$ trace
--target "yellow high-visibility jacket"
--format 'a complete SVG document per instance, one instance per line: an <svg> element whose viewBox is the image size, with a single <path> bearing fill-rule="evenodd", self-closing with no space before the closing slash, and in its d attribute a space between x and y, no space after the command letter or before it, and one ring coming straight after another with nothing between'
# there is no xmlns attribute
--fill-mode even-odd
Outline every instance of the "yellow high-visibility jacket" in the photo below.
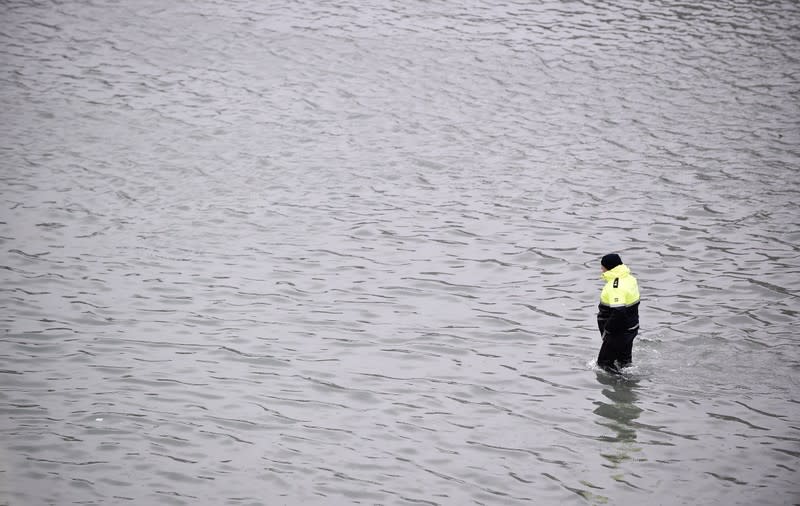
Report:
<svg viewBox="0 0 800 506"><path fill-rule="evenodd" d="M639 319L638 310L640 297L637 280L626 265L622 264L612 269L602 273L602 277L606 280L606 284L602 290L600 298L599 311L597 315L598 328L603 338L618 336L630 332L638 331Z"/></svg>

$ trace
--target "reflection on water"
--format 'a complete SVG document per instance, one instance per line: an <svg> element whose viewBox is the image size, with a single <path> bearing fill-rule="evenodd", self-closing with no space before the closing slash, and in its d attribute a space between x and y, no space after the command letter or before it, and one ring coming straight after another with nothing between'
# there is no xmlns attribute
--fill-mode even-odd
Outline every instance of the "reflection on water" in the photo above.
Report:
<svg viewBox="0 0 800 506"><path fill-rule="evenodd" d="M616 375L603 372L597 372L597 379L603 386L602 393L610 402L596 401L597 406L593 412L601 418L596 423L612 430L615 435L598 437L599 440L614 443L613 447L614 453L605 453L601 455L615 466L621 462L630 459L632 453L642 451L639 447L633 444L637 439L636 422L643 410L637 404L637 389L639 389L639 380L623 375Z"/></svg>

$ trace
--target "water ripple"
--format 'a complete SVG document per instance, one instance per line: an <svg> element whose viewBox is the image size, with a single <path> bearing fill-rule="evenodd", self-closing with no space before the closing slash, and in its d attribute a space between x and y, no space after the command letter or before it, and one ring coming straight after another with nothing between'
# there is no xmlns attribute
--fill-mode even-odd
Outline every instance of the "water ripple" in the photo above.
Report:
<svg viewBox="0 0 800 506"><path fill-rule="evenodd" d="M599 5L458 3L270 5L243 0L168 6L145 0L131 4L88 3L67 7L8 1L1 34L0 210L0 335L0 408L6 496L11 503L120 502L187 504L448 504L625 503L669 496L680 502L783 504L798 491L797 319L799 155L797 6L793 2ZM598 257L619 250L641 281L643 323L630 372L611 378L593 367L599 343L594 318L599 287Z"/></svg>

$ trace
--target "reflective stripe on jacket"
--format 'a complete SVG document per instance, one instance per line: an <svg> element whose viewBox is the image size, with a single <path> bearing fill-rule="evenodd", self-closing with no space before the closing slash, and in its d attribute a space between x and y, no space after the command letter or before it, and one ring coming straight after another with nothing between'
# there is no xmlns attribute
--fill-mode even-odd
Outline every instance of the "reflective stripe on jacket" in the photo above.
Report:
<svg viewBox="0 0 800 506"><path fill-rule="evenodd" d="M626 265L622 264L612 269L602 273L602 277L606 280L606 284L601 292L599 310L597 317L599 330L603 336L616 335L637 329L639 324L638 309L640 297L637 280Z"/></svg>

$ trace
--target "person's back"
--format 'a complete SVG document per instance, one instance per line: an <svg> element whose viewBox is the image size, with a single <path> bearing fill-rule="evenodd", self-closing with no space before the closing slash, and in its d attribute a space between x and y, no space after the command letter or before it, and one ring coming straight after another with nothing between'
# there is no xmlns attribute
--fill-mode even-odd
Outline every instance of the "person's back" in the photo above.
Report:
<svg viewBox="0 0 800 506"><path fill-rule="evenodd" d="M624 264L618 254L613 253L604 256L601 261L602 277L607 281L601 293L597 322L603 341L596 364L604 369L613 372L618 372L620 367L626 366L632 363L632 348L633 340L637 336L639 327L639 319L638 310L640 298L637 279L631 274L630 269Z"/></svg>

